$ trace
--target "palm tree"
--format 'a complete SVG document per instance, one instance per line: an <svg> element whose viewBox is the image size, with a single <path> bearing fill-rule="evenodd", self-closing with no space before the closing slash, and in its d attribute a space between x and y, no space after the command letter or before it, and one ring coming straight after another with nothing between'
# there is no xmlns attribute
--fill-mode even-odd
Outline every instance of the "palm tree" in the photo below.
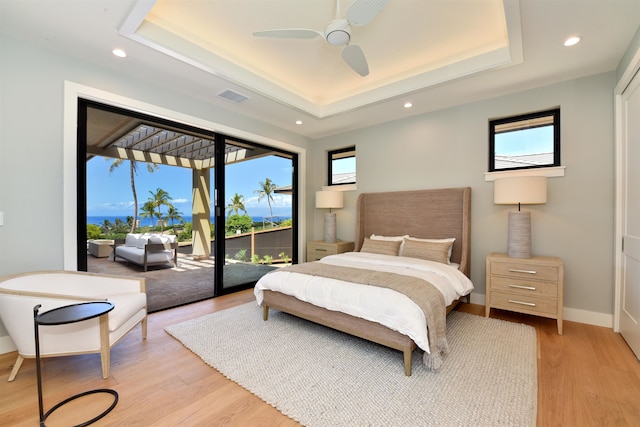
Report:
<svg viewBox="0 0 640 427"><path fill-rule="evenodd" d="M174 225L174 221L183 221L182 213L177 210L173 205L169 204L168 208L168 212L164 219L166 219L170 221L172 226Z"/></svg>
<svg viewBox="0 0 640 427"><path fill-rule="evenodd" d="M161 206L170 206L169 201L173 199L166 191L160 188L157 188L155 193L151 191L148 192L152 195L148 202L153 203L157 209L156 215L159 221L162 219ZM161 220L161 231L163 228L163 223Z"/></svg>
<svg viewBox="0 0 640 427"><path fill-rule="evenodd" d="M126 222L128 226L131 230L135 230L135 224L133 224L134 219L133 216L127 216L126 218Z"/></svg>
<svg viewBox="0 0 640 427"><path fill-rule="evenodd" d="M244 202L244 196L240 195L236 192L233 197L230 199L230 203L227 205L226 209L228 213L235 212L235 214L239 214L239 211L243 211L246 215L247 214L246 207L245 209Z"/></svg>
<svg viewBox="0 0 640 427"><path fill-rule="evenodd" d="M277 188L277 184L274 183L267 177L264 182L259 182L260 189L253 191L258 194L258 202L264 197L266 197L269 206L270 212L270 218L272 219L273 217L271 203L274 199L272 194L275 190Z"/></svg>
<svg viewBox="0 0 640 427"><path fill-rule="evenodd" d="M103 223L100 227L103 234L107 234L111 232L114 228L114 224L110 221L108 219L104 219Z"/></svg>
<svg viewBox="0 0 640 427"><path fill-rule="evenodd" d="M135 175L137 175L138 168L137 167L137 162L132 160L128 160L130 165L130 180L131 186L134 202L134 214L133 219L131 223L131 227L130 232L133 233L137 222L138 208L138 203L136 190L135 185ZM112 163L109 168L109 172L110 174L124 162L128 159L119 159L113 159ZM159 166L155 164L151 163L146 163L147 169L149 173L153 173L155 170L159 170ZM106 161L112 160L109 158L105 158Z"/></svg>
<svg viewBox="0 0 640 427"><path fill-rule="evenodd" d="M149 199L148 201L144 203L142 207L140 209L140 216L142 219L147 218L151 219L153 226L153 218L157 215L156 212L156 206L153 200Z"/></svg>

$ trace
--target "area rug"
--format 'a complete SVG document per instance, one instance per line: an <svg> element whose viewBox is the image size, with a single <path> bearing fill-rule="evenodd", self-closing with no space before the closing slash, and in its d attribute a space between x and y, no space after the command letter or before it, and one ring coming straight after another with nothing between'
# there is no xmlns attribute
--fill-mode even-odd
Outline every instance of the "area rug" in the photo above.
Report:
<svg viewBox="0 0 640 427"><path fill-rule="evenodd" d="M419 349L413 353L413 376L405 377L402 353L271 309L268 322L262 321L262 309L252 302L168 327L164 329L197 355L206 363L291 418L308 426L535 426L537 411L537 382L536 333L534 327L453 311L447 317L447 335L450 351L441 370L437 374L425 370Z"/></svg>

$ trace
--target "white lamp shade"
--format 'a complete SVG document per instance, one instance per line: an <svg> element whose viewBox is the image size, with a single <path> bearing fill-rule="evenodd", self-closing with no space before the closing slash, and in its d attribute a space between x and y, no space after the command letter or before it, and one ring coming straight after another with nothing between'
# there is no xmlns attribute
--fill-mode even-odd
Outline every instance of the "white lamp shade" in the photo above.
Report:
<svg viewBox="0 0 640 427"><path fill-rule="evenodd" d="M521 176L517 177L499 178L494 181L494 204L542 204L546 203L547 195L547 186L546 177L542 176Z"/></svg>
<svg viewBox="0 0 640 427"><path fill-rule="evenodd" d="M330 208L328 209L337 208L343 208L343 193L339 191L316 191L316 208Z"/></svg>

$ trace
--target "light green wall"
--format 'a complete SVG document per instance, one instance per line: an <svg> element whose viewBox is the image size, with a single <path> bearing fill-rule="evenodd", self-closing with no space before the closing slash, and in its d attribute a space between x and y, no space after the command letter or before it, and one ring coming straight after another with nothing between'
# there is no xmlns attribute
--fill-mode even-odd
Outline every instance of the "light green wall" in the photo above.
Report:
<svg viewBox="0 0 640 427"><path fill-rule="evenodd" d="M70 81L239 129L309 149L305 188L308 196L303 202L307 212L305 230L309 239L322 239L322 213L314 208L314 194L326 181L326 150L356 144L359 190L346 195L345 208L338 212L339 239L354 239L355 203L358 192L461 186L472 186L472 278L479 294L484 294L484 258L489 252L506 250L506 222L508 207L492 205L493 184L484 181L488 152L488 119L560 106L562 110L562 162L567 168L565 177L549 179L547 205L527 207L532 211L534 253L561 256L566 262L565 306L600 313L613 314L613 192L614 188L613 137L613 90L616 72L612 72L397 121L312 142L267 124L213 107L204 100L185 97L178 88L156 87L129 75L121 62L112 69L99 68L82 61L30 46L0 34L0 210L4 211L5 225L0 228L0 276L26 271L63 268L63 212L63 81ZM0 340L7 333L0 323Z"/></svg>
<svg viewBox="0 0 640 427"><path fill-rule="evenodd" d="M177 79L175 87L158 87L126 74L126 61L114 63L114 69L103 69L82 61L29 45L0 34L0 210L4 212L4 226L0 226L0 276L30 271L63 268L63 236L76 230L63 230L63 104L64 82L69 81L188 115L303 148L309 143L308 139L258 121L214 107L203 100L191 98L180 93L180 83ZM4 326L0 323L0 338L7 336ZM215 96L204 92L202 98Z"/></svg>
<svg viewBox="0 0 640 427"><path fill-rule="evenodd" d="M37 269L54 269L63 267L61 244L64 231L62 227L63 201L62 169L63 147L63 92L65 80L127 97L192 116L233 127L302 147L308 143L307 139L281 130L270 125L246 118L211 106L204 101L187 97L179 92L179 81L174 89L154 86L126 75L122 70L108 70L26 45L5 37L0 39L2 44L1 85L1 111L0 208L4 211L5 225L0 228L0 275L22 272Z"/></svg>
<svg viewBox="0 0 640 427"><path fill-rule="evenodd" d="M485 257L489 252L506 252L508 206L493 204L493 182L484 182L488 164L488 121L492 118L526 113L561 106L561 161L566 168L565 177L548 178L548 204L526 206L532 213L532 250L534 254L560 256L565 262L565 307L607 314L613 314L614 285L613 280L614 168L613 89L615 85L615 72L598 75L396 121L320 140L313 144L309 157L325 159L327 150L356 144L357 154L357 191L346 195L345 208L338 211L338 237L344 240L355 239L355 202L359 192L369 192L466 186L472 187L472 280L479 295L485 292ZM310 194L326 183L326 159L311 171L307 189ZM309 204L310 212L316 215L314 226L309 229L309 237L319 239L322 235L322 212L315 212Z"/></svg>

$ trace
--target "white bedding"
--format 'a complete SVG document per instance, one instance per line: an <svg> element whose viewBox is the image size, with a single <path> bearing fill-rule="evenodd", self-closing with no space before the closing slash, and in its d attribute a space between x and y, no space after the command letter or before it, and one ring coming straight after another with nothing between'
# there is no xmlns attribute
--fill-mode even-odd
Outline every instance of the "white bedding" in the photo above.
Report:
<svg viewBox="0 0 640 427"><path fill-rule="evenodd" d="M271 290L280 292L317 306L373 321L411 337L419 348L430 353L425 317L422 311L411 299L400 293L390 289L283 271L275 271L264 276L257 282L254 291L258 305L263 305L263 290ZM454 266L413 258L356 252L350 252L324 257L319 262L327 264L384 271L418 277L427 280L443 293L446 306L460 297L469 294L473 289L473 285L469 279Z"/></svg>

